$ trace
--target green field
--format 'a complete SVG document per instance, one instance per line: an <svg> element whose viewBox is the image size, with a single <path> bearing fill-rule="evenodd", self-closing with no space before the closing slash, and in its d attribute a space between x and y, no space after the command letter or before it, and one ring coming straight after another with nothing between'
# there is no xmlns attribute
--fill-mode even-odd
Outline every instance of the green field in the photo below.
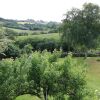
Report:
<svg viewBox="0 0 100 100"><path fill-rule="evenodd" d="M18 33L25 33L32 34L32 33L36 34L40 34L41 32L42 31L36 30L37 31L33 30L25 30L12 28L7 28L10 29ZM2 27L5 29L7 27ZM47 32L48 31L44 31L42 32Z"/></svg>
<svg viewBox="0 0 100 100"><path fill-rule="evenodd" d="M38 97L29 95L30 94L25 94L27 95L23 95L16 98L15 100L40 100Z"/></svg>
<svg viewBox="0 0 100 100"><path fill-rule="evenodd" d="M89 67L88 68L87 78L88 86L94 90L99 90L100 92L100 61L97 61L97 59L100 59L100 57L97 58L95 57L91 58L88 58L87 61Z"/></svg>
<svg viewBox="0 0 100 100"><path fill-rule="evenodd" d="M33 35L23 36L19 36L15 39L21 39L21 40L29 38L33 38L34 39L35 38L46 39L44 38L48 39L52 39L59 40L60 38L60 34L58 33L54 33L50 34L45 34Z"/></svg>

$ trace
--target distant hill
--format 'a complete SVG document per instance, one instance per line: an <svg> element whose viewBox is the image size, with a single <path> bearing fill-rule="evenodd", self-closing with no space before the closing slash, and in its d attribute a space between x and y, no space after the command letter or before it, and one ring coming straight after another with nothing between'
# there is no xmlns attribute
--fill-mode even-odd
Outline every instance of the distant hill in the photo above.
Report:
<svg viewBox="0 0 100 100"><path fill-rule="evenodd" d="M38 20L36 21L32 19L22 20L16 20L8 19L0 18L0 24L4 26L4 27L11 28L19 29L24 30L39 30L43 31L44 30L48 30L53 31L51 30L56 31L57 31L59 27L60 23L51 21L49 22L44 21L42 20Z"/></svg>

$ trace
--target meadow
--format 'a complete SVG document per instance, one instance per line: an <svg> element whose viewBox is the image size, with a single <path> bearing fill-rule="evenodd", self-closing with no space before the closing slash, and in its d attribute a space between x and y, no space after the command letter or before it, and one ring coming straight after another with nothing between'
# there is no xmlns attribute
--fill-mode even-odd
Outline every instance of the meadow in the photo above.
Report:
<svg viewBox="0 0 100 100"><path fill-rule="evenodd" d="M12 30L18 33L23 33L34 34L38 34L42 31L36 30L37 31L33 30L26 30L22 29L24 30L20 29L12 28L7 28L8 29ZM7 27L3 27L5 30L6 28ZM45 30L44 32L46 32Z"/></svg>

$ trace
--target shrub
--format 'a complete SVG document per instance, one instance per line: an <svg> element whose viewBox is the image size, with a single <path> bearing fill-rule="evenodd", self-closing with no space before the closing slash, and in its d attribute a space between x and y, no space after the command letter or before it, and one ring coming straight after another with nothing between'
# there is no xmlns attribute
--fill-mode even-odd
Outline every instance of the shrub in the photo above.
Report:
<svg viewBox="0 0 100 100"><path fill-rule="evenodd" d="M28 54L31 53L32 53L33 48L31 44L28 44L24 46L23 51L23 52Z"/></svg>
<svg viewBox="0 0 100 100"><path fill-rule="evenodd" d="M8 59L0 61L0 100L12 100L16 95L14 92L15 86L14 85L13 70L13 60L11 59Z"/></svg>
<svg viewBox="0 0 100 100"><path fill-rule="evenodd" d="M72 58L72 54L68 54L68 55L65 59L63 64L62 65L62 69L61 73L62 72L59 83L60 83L61 86L60 91L62 91L62 93L66 95L67 93L69 97L69 100L84 100L85 94L86 96L85 92L85 88L86 82L85 80L86 68L84 64L85 63L83 63L79 61L76 61L78 60Z"/></svg>
<svg viewBox="0 0 100 100"><path fill-rule="evenodd" d="M18 46L17 48L17 46L13 44L9 44L7 48L5 49L4 53L8 59L9 58L11 57L15 58L20 56L20 50Z"/></svg>

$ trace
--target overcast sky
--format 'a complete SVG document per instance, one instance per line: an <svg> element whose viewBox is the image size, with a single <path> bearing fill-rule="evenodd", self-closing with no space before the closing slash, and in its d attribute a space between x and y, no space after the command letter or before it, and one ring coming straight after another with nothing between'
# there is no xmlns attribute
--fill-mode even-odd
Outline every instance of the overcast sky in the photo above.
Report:
<svg viewBox="0 0 100 100"><path fill-rule="evenodd" d="M56 21L60 22L63 18L63 14L65 14L67 10L71 9L73 7L81 8L84 3L87 2L92 2L96 4L100 5L100 0L0 0L0 17L6 18L9 19L33 19L37 20L52 21Z"/></svg>

